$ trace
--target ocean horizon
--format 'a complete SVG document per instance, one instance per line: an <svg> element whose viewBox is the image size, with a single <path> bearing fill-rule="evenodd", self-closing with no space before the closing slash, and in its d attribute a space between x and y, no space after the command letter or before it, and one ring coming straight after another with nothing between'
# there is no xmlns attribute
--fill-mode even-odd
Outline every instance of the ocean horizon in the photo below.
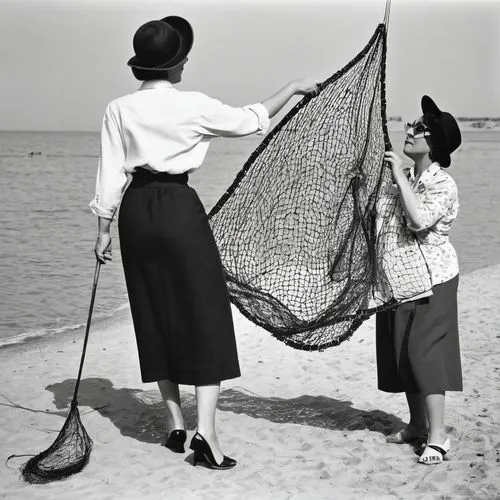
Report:
<svg viewBox="0 0 500 500"><path fill-rule="evenodd" d="M480 117L456 117L458 123L462 132L482 132L487 131L496 132L500 132L500 117L490 116L484 116ZM98 134L101 132L97 129L90 130L80 129L71 130L67 129L4 129L0 128L0 133L71 133ZM394 116L387 119L388 130L394 132L401 131L405 122L401 116Z"/></svg>

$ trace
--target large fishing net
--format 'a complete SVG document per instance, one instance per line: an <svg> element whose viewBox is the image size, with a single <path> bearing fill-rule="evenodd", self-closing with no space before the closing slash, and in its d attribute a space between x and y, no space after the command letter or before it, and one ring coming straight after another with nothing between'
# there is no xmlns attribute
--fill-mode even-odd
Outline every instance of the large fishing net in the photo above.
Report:
<svg viewBox="0 0 500 500"><path fill-rule="evenodd" d="M210 213L211 222L225 269L232 300L246 316L273 333L279 339L297 348L316 350L338 344L350 336L371 313L430 290L430 282L424 260L415 239L404 232L404 215L388 169L383 164L384 151L390 148L385 119L385 91L384 87L386 39L385 25L381 23L363 51L346 66L323 83L319 97L303 99L274 129L250 158L228 191ZM100 266L97 261L81 360L69 414L57 438L49 448L29 460L22 468L23 478L32 483L43 483L67 477L81 470L88 462L93 444L80 419L77 397L85 356Z"/></svg>
<svg viewBox="0 0 500 500"><path fill-rule="evenodd" d="M295 106L265 139L251 156L231 186L209 214L225 271L231 299L244 315L273 334L278 339L298 349L318 350L337 345L349 337L369 315L430 288L427 269L417 243L405 244L398 227L404 216L393 188L391 170L384 165L384 152L391 148L386 126L385 105L385 75L386 33L385 24L380 24L366 46L352 61L321 84L319 97L306 97Z"/></svg>

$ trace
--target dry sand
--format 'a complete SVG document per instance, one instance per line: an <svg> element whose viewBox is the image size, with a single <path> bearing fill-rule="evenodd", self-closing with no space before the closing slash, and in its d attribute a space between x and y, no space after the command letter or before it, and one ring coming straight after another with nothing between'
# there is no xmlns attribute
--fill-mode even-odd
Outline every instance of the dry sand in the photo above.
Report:
<svg viewBox="0 0 500 500"><path fill-rule="evenodd" d="M29 485L20 480L18 467L25 459L18 458L0 466L0 498L15 499L127 500L132 499L345 499L398 498L411 499L500 498L500 413L499 375L500 265L482 269L462 278L459 299L465 392L448 394L446 420L453 447L446 462L437 466L420 465L411 446L386 444L384 435L403 426L408 417L404 397L378 392L376 381L373 319L364 324L350 341L321 353L298 352L281 343L234 311L243 377L223 383L218 416L219 435L225 453L239 460L234 470L218 471L192 466L192 452L177 456L160 445L164 435L165 412L156 385L140 382L135 341L128 310L111 320L93 325L79 400L83 423L95 443L89 465L80 473L62 481L43 485ZM0 405L0 439L2 460L11 454L38 453L50 445L63 425L73 390L84 334L80 331L45 340L0 350L2 382ZM190 439L195 425L195 409L192 387L181 387Z"/></svg>

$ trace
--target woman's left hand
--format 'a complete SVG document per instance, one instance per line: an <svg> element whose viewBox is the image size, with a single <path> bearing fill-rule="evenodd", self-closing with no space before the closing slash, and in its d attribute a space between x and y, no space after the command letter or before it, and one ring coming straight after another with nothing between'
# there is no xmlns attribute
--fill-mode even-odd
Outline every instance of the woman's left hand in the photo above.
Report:
<svg viewBox="0 0 500 500"><path fill-rule="evenodd" d="M386 151L383 159L389 163L392 171L393 177L395 181L403 177L406 177L403 167L403 162L401 158L392 151Z"/></svg>

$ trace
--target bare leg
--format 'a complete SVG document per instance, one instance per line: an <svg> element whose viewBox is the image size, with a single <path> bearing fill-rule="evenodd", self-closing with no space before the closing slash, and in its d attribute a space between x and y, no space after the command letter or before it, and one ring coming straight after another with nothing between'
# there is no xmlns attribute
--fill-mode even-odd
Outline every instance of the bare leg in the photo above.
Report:
<svg viewBox="0 0 500 500"><path fill-rule="evenodd" d="M438 444L443 443L446 439L446 435L444 421L445 399L445 392L441 393L431 394L425 396L425 407L429 424L429 437L428 442Z"/></svg>
<svg viewBox="0 0 500 500"><path fill-rule="evenodd" d="M218 463L222 462L224 456L220 448L215 429L215 419L216 407L220 391L220 384L214 385L196 386L197 412L198 425L197 426L197 431L203 436L210 446L215 459Z"/></svg>
<svg viewBox="0 0 500 500"><path fill-rule="evenodd" d="M170 434L173 430L180 429L184 429L184 420L181 407L179 388L178 384L171 382L168 380L162 380L157 382L167 409L167 433Z"/></svg>

